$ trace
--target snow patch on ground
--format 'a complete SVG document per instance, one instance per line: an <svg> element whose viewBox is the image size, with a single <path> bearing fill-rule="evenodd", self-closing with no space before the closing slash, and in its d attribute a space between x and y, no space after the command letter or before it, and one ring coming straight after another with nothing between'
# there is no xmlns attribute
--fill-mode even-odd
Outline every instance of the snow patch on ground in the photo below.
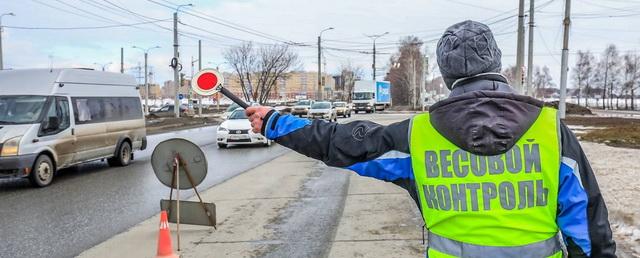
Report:
<svg viewBox="0 0 640 258"><path fill-rule="evenodd" d="M593 130L604 129L606 128L604 127L589 126L575 125L567 125L573 132L574 134L578 135L586 133Z"/></svg>
<svg viewBox="0 0 640 258"><path fill-rule="evenodd" d="M611 147L603 144L587 142L581 142L582 146L596 175L601 191L609 211L609 216L613 233L619 249L630 255L629 257L640 257L640 149L634 149Z"/></svg>

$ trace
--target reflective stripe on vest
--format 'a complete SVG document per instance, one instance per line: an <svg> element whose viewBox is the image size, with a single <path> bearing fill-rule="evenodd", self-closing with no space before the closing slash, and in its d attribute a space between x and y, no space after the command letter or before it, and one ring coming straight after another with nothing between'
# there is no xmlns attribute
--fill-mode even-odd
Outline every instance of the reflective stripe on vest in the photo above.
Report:
<svg viewBox="0 0 640 258"><path fill-rule="evenodd" d="M562 248L557 235L546 240L522 246L502 247L484 246L464 243L439 236L431 232L428 233L429 248L449 256L469 258L474 257L510 258L518 257L519 258L532 258L551 257L555 256L562 257ZM437 253L428 257L438 257Z"/></svg>
<svg viewBox="0 0 640 258"><path fill-rule="evenodd" d="M555 109L544 107L536 120L511 149L502 154L494 156L483 156L470 153L461 149L440 134L431 124L428 113L418 115L413 118L410 134L410 150L413 170L418 190L420 206L425 223L430 231L446 239L479 246L506 247L524 246L550 239L558 233L556 219L560 161L561 161L558 117Z"/></svg>

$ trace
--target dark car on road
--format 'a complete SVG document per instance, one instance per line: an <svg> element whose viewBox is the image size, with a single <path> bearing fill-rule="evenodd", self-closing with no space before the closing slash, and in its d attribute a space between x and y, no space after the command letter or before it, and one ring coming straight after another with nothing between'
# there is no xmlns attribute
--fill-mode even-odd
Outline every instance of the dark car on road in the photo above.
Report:
<svg viewBox="0 0 640 258"><path fill-rule="evenodd" d="M174 106L173 104L169 104L162 107L158 110L153 112L150 112L149 116L152 117L172 117L175 115ZM181 116L187 113L188 109L186 105L180 105L180 110Z"/></svg>

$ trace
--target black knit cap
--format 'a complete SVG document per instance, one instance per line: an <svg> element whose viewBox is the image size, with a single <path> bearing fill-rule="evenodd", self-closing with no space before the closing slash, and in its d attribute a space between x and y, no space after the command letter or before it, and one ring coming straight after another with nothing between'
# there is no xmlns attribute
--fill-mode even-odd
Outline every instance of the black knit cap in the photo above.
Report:
<svg viewBox="0 0 640 258"><path fill-rule="evenodd" d="M481 73L494 72L500 72L501 68L501 52L496 43L492 33L488 26L479 22L468 20L450 26L444 33L437 45L437 60L441 74L449 90L454 81L461 78L473 76Z"/></svg>

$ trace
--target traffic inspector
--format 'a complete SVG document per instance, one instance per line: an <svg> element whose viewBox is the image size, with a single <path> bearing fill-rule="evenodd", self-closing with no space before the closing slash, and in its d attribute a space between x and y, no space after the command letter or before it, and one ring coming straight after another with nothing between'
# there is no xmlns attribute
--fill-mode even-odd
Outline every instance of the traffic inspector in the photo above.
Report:
<svg viewBox="0 0 640 258"><path fill-rule="evenodd" d="M437 61L446 86L451 90L449 97L431 106L428 113L419 114L410 119L386 126L367 121L358 121L342 124L302 119L289 115L282 115L270 108L261 106L251 107L246 110L254 132L259 132L282 145L332 166L350 169L361 175L391 182L406 189L419 207L428 231L428 257L563 257L562 244L566 246L569 257L615 257L615 248L606 208L593 172L577 139L564 123L560 121L556 109L545 106L542 101L515 93L501 73L501 53L488 26L475 21L466 21L452 25L446 30L437 45Z"/></svg>

